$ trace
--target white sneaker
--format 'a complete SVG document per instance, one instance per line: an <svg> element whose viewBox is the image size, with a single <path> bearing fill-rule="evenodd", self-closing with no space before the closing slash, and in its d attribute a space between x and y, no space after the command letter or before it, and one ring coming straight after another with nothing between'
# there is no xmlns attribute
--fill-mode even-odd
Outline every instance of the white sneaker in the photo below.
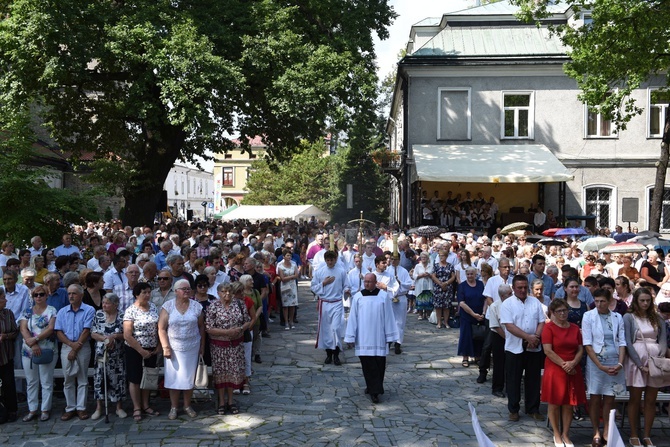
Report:
<svg viewBox="0 0 670 447"><path fill-rule="evenodd" d="M283 330L288 331L291 329L288 325L284 327L286 328Z"/></svg>
<svg viewBox="0 0 670 447"><path fill-rule="evenodd" d="M239 395L240 394L240 390L238 389L234 389L233 392L233 394Z"/></svg>
<svg viewBox="0 0 670 447"><path fill-rule="evenodd" d="M92 413L91 420L96 420L100 419L102 415L102 411L97 409L96 410L93 414Z"/></svg>
<svg viewBox="0 0 670 447"><path fill-rule="evenodd" d="M272 319L268 318L268 322L270 323L274 323L274 319Z"/></svg>

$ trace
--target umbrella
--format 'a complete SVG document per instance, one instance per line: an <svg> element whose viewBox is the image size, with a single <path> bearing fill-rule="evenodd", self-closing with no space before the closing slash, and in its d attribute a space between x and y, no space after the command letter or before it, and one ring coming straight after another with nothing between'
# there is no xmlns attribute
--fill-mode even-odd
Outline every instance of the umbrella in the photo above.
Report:
<svg viewBox="0 0 670 447"><path fill-rule="evenodd" d="M414 232L418 235L424 237L433 237L439 234L440 234L441 230L438 227L434 226L427 225L425 226L421 226L417 228Z"/></svg>
<svg viewBox="0 0 670 447"><path fill-rule="evenodd" d="M670 240L659 237L649 237L641 236L643 237L638 236L631 240L632 242L636 242L640 244L646 245L659 246L659 247L670 246Z"/></svg>
<svg viewBox="0 0 670 447"><path fill-rule="evenodd" d="M626 241L633 238L637 236L635 233L631 233L625 232L627 233L622 233L614 235L613 238L616 242L621 242Z"/></svg>
<svg viewBox="0 0 670 447"><path fill-rule="evenodd" d="M502 228L501 233L503 234L507 234L517 230L525 230L529 225L528 223L522 222L517 222L509 224Z"/></svg>
<svg viewBox="0 0 670 447"><path fill-rule="evenodd" d="M554 236L558 236L577 235L583 235L587 234L585 230L581 228L574 228L570 227L572 228L564 228L559 230L554 233Z"/></svg>
<svg viewBox="0 0 670 447"><path fill-rule="evenodd" d="M643 252L649 250L644 245L634 242L629 241L625 242L622 242L610 245L602 249L602 253L628 253Z"/></svg>
<svg viewBox="0 0 670 447"><path fill-rule="evenodd" d="M569 245L566 241L550 238L542 238L544 239L540 239L537 243L545 246L552 246L552 245L565 247Z"/></svg>
<svg viewBox="0 0 670 447"><path fill-rule="evenodd" d="M541 240L546 238L544 236L536 234L532 234L534 235L528 235L524 237L526 237L526 241L532 243L536 243Z"/></svg>
<svg viewBox="0 0 670 447"><path fill-rule="evenodd" d="M542 232L542 235L549 237L553 237L557 231L561 230L563 228L551 228Z"/></svg>
<svg viewBox="0 0 670 447"><path fill-rule="evenodd" d="M662 237L662 235L660 233L649 230L644 230L646 231L642 231L636 234L636 236L653 237Z"/></svg>
<svg viewBox="0 0 670 447"><path fill-rule="evenodd" d="M594 237L586 240L578 245L578 247L582 252L589 251L599 251L606 247L616 243L615 239L603 237Z"/></svg>

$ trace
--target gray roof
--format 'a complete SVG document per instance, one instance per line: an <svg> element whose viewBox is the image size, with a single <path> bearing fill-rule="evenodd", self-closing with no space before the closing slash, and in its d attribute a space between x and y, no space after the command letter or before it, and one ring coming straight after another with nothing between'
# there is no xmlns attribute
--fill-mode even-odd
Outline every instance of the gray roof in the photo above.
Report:
<svg viewBox="0 0 670 447"><path fill-rule="evenodd" d="M470 16L493 15L514 15L521 9L517 6L511 4L506 0L501 2L492 3L445 14L447 16L460 16L465 15ZM547 6L550 13L563 13L568 9L569 5L563 1L557 1L555 4Z"/></svg>
<svg viewBox="0 0 670 447"><path fill-rule="evenodd" d="M443 56L464 57L493 56L527 56L550 55L566 55L566 50L557 36L551 36L549 31L545 28L538 28L533 25L524 26L515 25L511 26L488 26L448 27L444 29L419 49L413 53L411 57L426 56Z"/></svg>
<svg viewBox="0 0 670 447"><path fill-rule="evenodd" d="M440 17L428 17L412 25L415 26L439 26L441 22L442 18Z"/></svg>

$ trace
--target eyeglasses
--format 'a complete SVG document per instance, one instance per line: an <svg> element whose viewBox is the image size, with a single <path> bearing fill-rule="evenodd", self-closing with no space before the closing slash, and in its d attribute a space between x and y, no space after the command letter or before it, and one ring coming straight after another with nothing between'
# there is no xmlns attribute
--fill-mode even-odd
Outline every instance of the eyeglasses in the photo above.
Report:
<svg viewBox="0 0 670 447"><path fill-rule="evenodd" d="M181 287L183 288L178 288L174 290L188 291L190 292L192 289L189 287Z"/></svg>
<svg viewBox="0 0 670 447"><path fill-rule="evenodd" d="M208 285L203 283L199 284L198 283L197 288L208 288Z"/></svg>
<svg viewBox="0 0 670 447"><path fill-rule="evenodd" d="M561 309L553 311L555 313L559 314L568 313L568 309Z"/></svg>
<svg viewBox="0 0 670 447"><path fill-rule="evenodd" d="M157 277L157 280L167 280L171 278L168 277Z"/></svg>
<svg viewBox="0 0 670 447"><path fill-rule="evenodd" d="M37 292L39 293L33 293L32 296L35 297L42 297L46 296L46 293L42 292Z"/></svg>

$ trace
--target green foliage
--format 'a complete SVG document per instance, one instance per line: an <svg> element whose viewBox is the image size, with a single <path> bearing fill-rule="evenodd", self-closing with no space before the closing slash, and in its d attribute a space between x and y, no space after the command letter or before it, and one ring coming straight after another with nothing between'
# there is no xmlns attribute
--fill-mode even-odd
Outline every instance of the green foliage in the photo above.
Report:
<svg viewBox="0 0 670 447"><path fill-rule="evenodd" d="M666 73L670 67L670 29L667 25L670 20L670 2L657 0L646 1L634 0L565 0L575 12L585 11L592 17L592 23L579 27L560 25L553 28L564 44L570 48L569 55L572 59L565 67L566 73L576 80L581 91L580 99L615 122L619 129L624 129L632 117L641 113L642 109L630 95L633 90L639 88L653 76ZM510 0L523 8L520 17L526 20L538 20L548 17L551 8L546 0Z"/></svg>
<svg viewBox="0 0 670 447"><path fill-rule="evenodd" d="M294 156L286 162L279 164L263 159L253 163L246 188L249 192L243 200L243 205L293 205L310 204L330 213L339 199L339 193L337 179L341 156L336 155L328 157L325 142L321 140L316 143L310 144L306 142L301 143Z"/></svg>
<svg viewBox="0 0 670 447"><path fill-rule="evenodd" d="M74 154L73 158L92 152L96 158L94 180L119 188L126 199L127 224L145 223L151 218L165 177L176 160L194 161L210 152L220 153L233 147L229 135L239 135L240 142L261 134L272 159L288 160L302 139L317 141L327 129L347 132L354 119L371 116L365 111L374 109L376 79L372 33L387 38L387 29L395 15L386 0L352 2L345 0L282 2L275 0L247 1L243 0L127 1L92 2L85 0L19 0L0 3L0 96L4 107L16 114L25 113L25 104L33 104L59 146Z"/></svg>

